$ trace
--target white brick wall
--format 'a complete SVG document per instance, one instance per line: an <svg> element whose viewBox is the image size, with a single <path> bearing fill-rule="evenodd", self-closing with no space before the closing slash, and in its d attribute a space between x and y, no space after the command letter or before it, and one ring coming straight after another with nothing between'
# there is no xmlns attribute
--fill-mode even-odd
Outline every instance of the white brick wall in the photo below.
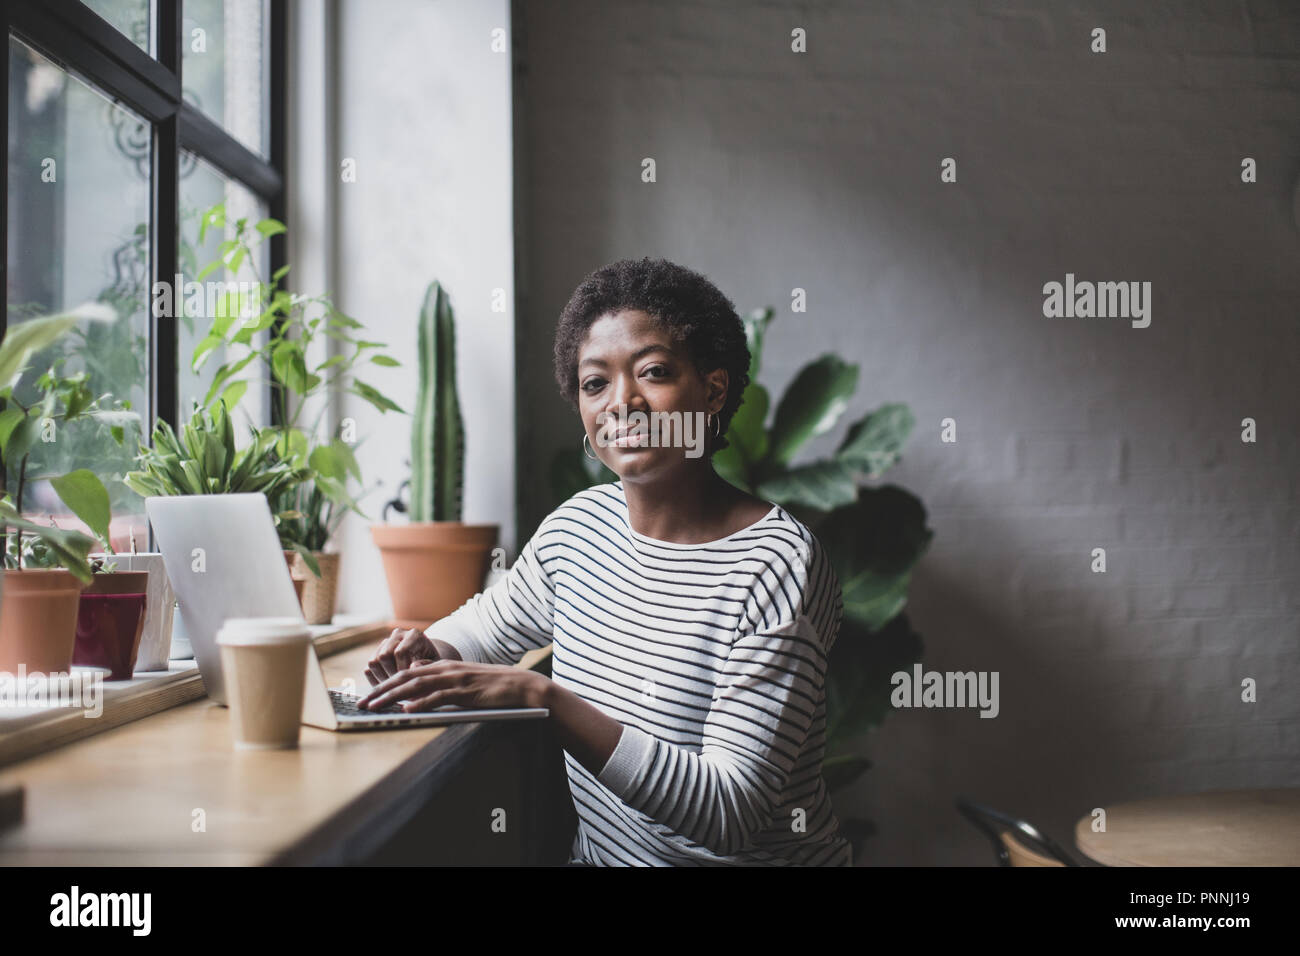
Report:
<svg viewBox="0 0 1300 956"><path fill-rule="evenodd" d="M1025 816L1067 843L1075 820L1097 805L1159 793L1227 787L1300 785L1300 511L1297 380L1300 375L1300 246L1290 207L1300 159L1300 4L1285 2L1089 2L581 3L550 0L522 4L526 57L522 195L527 217L519 349L522 476L545 469L553 449L581 437L577 420L555 394L548 360L555 316L586 272L621 256L662 255L708 273L741 309L777 305L762 379L778 391L813 356L834 349L863 367L850 418L891 399L911 403L919 426L893 479L922 497L937 537L915 580L911 613L925 639L928 669L1001 671L1001 716L926 710L896 712L864 747L876 764L838 804L843 815L867 814L879 824L865 863L990 863L988 845L952 808L958 792ZM1041 286L1069 272L1079 279L1153 282L1153 322L1146 330L1116 319L1044 319ZM551 505L542 485L521 486L521 534ZM790 288L808 289L809 313L789 314ZM939 183L939 160L957 157L959 183ZM809 54L789 53L791 27L808 30ZM1109 53L1089 53L1089 30L1107 28ZM657 158L659 183L639 182L641 157ZM939 420L957 418L958 444L939 442ZM1241 157L1257 159L1259 183L1240 183ZM1107 549L1107 574L1089 572L1091 548ZM1258 681L1258 704L1239 702L1242 678ZM1259 442L1242 445L1239 422L1256 418Z"/></svg>

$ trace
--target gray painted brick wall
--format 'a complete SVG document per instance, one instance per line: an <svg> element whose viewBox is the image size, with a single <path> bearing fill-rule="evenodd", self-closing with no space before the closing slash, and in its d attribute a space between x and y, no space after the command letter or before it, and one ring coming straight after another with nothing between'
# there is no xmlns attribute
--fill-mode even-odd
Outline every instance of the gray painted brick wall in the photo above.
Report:
<svg viewBox="0 0 1300 956"><path fill-rule="evenodd" d="M540 481L555 448L581 439L577 416L558 398L550 369L551 335L558 312L583 275L614 258L660 255L707 273L741 310L776 305L762 380L780 392L803 363L828 350L861 364L860 388L845 420L887 401L909 402L919 423L902 462L887 476L925 501L936 540L915 576L910 613L926 642L927 669L1000 671L1001 715L990 721L969 710L898 710L863 746L876 765L836 802L842 815L869 815L879 826L862 863L988 864L988 845L952 808L958 792L1027 817L1067 843L1075 820L1098 805L1174 791L1300 784L1300 505L1297 418L1300 413L1300 249L1291 201L1300 171L1300 4L1287 2L1042 2L524 2L519 7L524 67L519 195L525 216L519 321L521 534L527 535L554 503ZM1152 325L1138 330L1122 319L1044 318L1042 285L1070 272L1080 280L1152 282ZM1106 28L1108 53L1089 52L1090 30ZM808 53L789 52L792 28L807 29ZM793 287L807 289L808 313L790 314ZM939 162L957 159L958 183L940 183ZM641 183L640 160L655 157L659 182ZM1240 702L1242 678L1258 681L1258 703ZM941 443L939 422L956 418L958 442ZM1241 183L1240 161L1257 160L1259 182ZM1242 418L1258 421L1258 442L1240 442ZM1094 547L1106 548L1107 573L1089 571ZM830 450L840 430L810 446L810 455Z"/></svg>

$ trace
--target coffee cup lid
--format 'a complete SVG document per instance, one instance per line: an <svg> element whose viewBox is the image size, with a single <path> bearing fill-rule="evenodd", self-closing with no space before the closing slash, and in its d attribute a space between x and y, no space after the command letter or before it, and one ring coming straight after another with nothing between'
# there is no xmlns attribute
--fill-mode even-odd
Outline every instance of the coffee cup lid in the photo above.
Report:
<svg viewBox="0 0 1300 956"><path fill-rule="evenodd" d="M254 645L296 643L311 640L310 628L303 619L284 617L226 618L217 636L217 643L227 645Z"/></svg>

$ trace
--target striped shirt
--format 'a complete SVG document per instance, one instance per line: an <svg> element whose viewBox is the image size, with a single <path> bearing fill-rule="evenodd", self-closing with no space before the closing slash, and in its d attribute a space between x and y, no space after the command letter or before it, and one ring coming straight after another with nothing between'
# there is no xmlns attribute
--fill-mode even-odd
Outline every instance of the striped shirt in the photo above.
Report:
<svg viewBox="0 0 1300 956"><path fill-rule="evenodd" d="M776 505L761 520L725 538L701 544L669 544L633 531L621 481L582 490L546 517L507 575L426 632L454 646L466 661L514 665L527 650L553 644L552 679L624 725L617 746L599 774L593 775L566 751L566 768L579 823L570 859L597 865L851 865L851 845L841 836L821 772L825 746L827 657L838 634L842 610L839 583L820 544L807 527Z"/></svg>

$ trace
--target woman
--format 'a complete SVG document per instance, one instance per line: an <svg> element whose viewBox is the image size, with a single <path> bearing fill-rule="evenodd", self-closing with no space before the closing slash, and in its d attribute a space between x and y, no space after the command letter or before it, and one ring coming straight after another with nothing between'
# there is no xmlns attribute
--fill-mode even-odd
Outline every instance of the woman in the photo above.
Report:
<svg viewBox="0 0 1300 956"><path fill-rule="evenodd" d="M381 707L401 700L410 712L451 704L468 707L545 706L562 745L579 823L570 861L598 865L851 865L851 849L839 830L820 771L824 750L826 664L842 618L839 584L816 537L782 508L737 489L718 476L711 463L748 381L749 353L742 324L731 302L702 275L663 260L616 261L583 280L560 316L555 345L555 371L561 391L579 410L585 443L620 479L576 494L547 517L503 580L424 632L399 629L381 644L366 673L374 687L361 703ZM527 650L553 643L552 678L512 666Z"/></svg>

